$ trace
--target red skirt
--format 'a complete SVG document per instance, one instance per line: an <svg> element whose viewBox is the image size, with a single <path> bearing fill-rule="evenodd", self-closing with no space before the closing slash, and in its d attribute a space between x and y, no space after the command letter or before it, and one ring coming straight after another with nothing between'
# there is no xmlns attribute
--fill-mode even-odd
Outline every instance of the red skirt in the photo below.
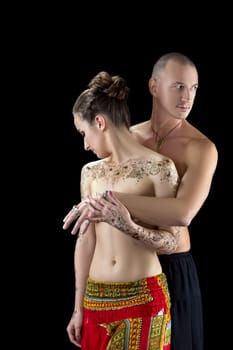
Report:
<svg viewBox="0 0 233 350"><path fill-rule="evenodd" d="M163 273L157 276L146 278L133 282L98 282L88 279L84 300L84 318L81 342L82 350L170 350L171 325L170 310L170 299L167 286L166 276Z"/></svg>

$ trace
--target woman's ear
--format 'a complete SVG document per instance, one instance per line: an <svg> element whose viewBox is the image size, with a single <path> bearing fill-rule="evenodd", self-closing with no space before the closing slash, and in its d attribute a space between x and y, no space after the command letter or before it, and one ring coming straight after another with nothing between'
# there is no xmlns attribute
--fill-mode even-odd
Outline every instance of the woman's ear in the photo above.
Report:
<svg viewBox="0 0 233 350"><path fill-rule="evenodd" d="M106 127L106 122L105 117L101 114L97 114L95 117L95 122L98 128L102 130L104 130Z"/></svg>

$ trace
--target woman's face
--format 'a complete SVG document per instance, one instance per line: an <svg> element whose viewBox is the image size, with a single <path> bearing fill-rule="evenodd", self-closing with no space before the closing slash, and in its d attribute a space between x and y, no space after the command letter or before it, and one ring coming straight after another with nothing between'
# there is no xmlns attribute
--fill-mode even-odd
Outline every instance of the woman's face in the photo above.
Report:
<svg viewBox="0 0 233 350"><path fill-rule="evenodd" d="M100 124L96 117L92 124L81 118L81 117L78 112L74 116L74 124L78 132L82 135L84 142L84 149L87 151L92 151L99 158L103 158L108 156L109 155L106 149L104 140L104 134Z"/></svg>

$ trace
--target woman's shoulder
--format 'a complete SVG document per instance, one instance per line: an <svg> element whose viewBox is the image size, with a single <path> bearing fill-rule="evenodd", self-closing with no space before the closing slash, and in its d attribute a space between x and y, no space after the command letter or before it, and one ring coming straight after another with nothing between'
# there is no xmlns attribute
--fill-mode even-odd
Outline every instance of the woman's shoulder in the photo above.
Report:
<svg viewBox="0 0 233 350"><path fill-rule="evenodd" d="M99 159L99 160L89 162L84 165L83 165L82 169L82 173L92 171L97 167L101 166L103 162L103 159Z"/></svg>
<svg viewBox="0 0 233 350"><path fill-rule="evenodd" d="M139 148L141 149L142 159L146 159L150 160L154 162L160 162L164 164L174 164L173 160L167 156L160 153L147 147L143 145L139 144Z"/></svg>

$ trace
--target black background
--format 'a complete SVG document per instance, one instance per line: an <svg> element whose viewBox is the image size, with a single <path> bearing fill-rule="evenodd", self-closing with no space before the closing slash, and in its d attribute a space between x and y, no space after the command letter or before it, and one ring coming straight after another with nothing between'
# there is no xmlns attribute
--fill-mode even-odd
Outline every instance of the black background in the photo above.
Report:
<svg viewBox="0 0 233 350"><path fill-rule="evenodd" d="M96 157L83 150L83 140L75 130L71 111L74 101L93 76L101 70L106 70L110 73L122 75L127 81L131 91L129 101L132 117L132 124L148 119L151 112L151 97L148 91L148 82L154 62L163 54L172 51L179 51L189 56L196 64L199 74L199 88L194 106L188 120L216 143L219 154L219 161L208 199L190 226L192 251L197 265L203 297L206 344L205 350L223 348L223 332L227 332L224 325L225 314L228 307L228 281L226 271L230 249L230 235L225 195L230 193L229 168L227 154L229 150L228 124L230 119L228 108L230 90L226 83L230 76L230 45L225 44L228 40L228 29L222 26L220 30L218 24L221 19L221 12L214 18L198 16L189 20L174 14L171 19L166 11L162 12L148 6L147 11L135 7L130 15L119 5L106 6L109 15L103 15L100 8L96 10L90 3L90 8L67 11L61 6L54 8L30 8L30 16L19 19L6 43L7 81L11 99L8 106L12 125L10 135L16 143L14 151L15 162L12 161L17 181L16 188L20 218L16 224L16 234L11 245L11 255L18 257L12 273L11 304L19 306L13 329L19 329L20 336L15 338L16 344L22 343L25 347L34 345L67 350L76 348L68 342L66 327L72 312L74 294L73 251L76 238L62 228L62 219L73 204L79 201L79 179L81 166ZM27 321L20 321L24 315ZM11 345L13 339L7 339ZM10 199L15 199L16 193Z"/></svg>

